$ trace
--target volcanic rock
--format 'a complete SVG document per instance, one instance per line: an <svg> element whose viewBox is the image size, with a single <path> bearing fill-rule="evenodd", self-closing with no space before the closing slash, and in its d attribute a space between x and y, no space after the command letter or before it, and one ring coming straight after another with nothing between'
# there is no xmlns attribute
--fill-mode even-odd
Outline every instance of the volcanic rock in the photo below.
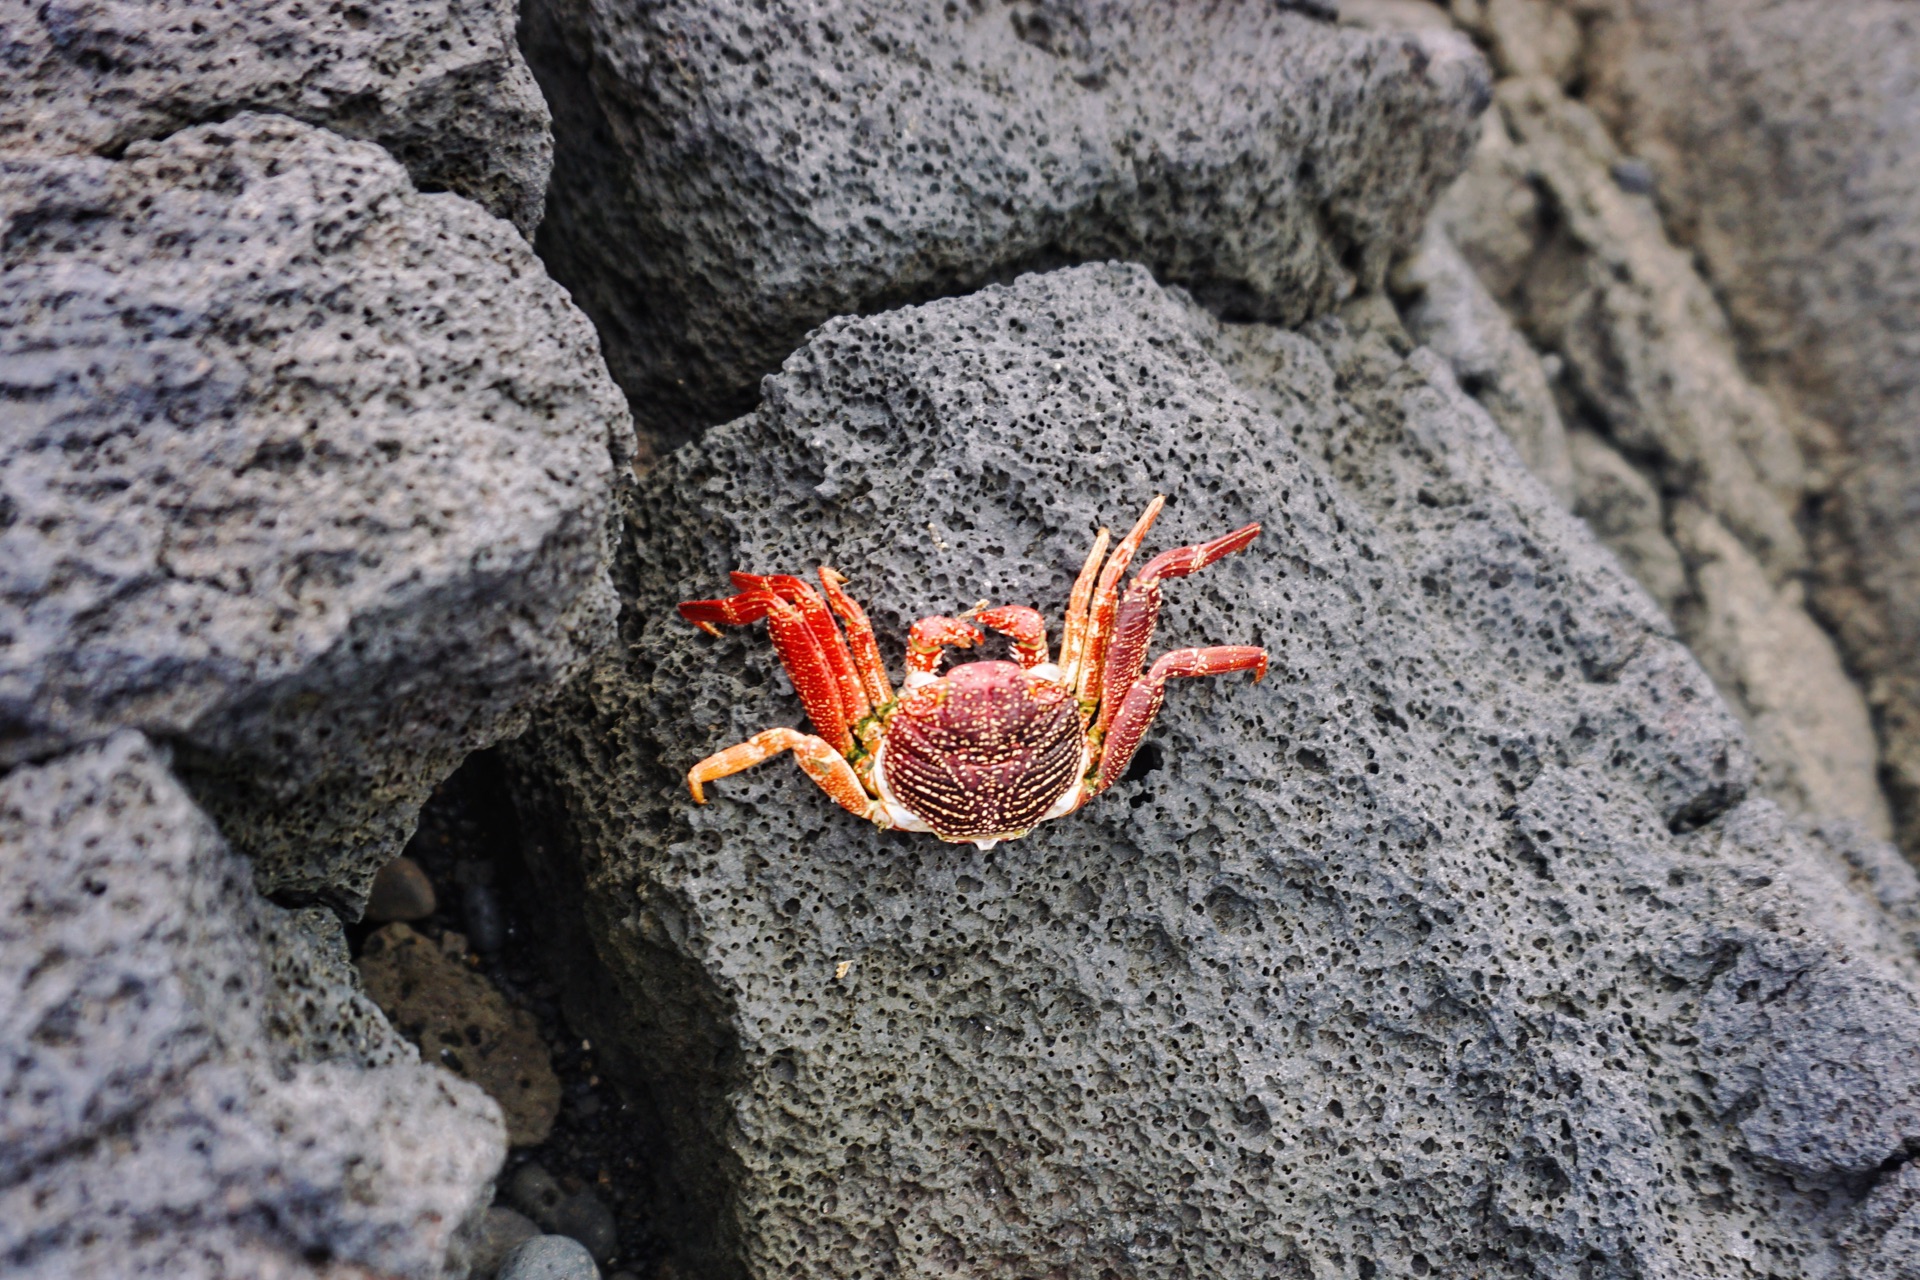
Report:
<svg viewBox="0 0 1920 1280"><path fill-rule="evenodd" d="M549 692L610 637L615 602L607 576L612 491L632 439L625 405L600 364L592 331L513 230L455 195L421 195L385 152L278 116L247 115L129 147L123 158L0 159L0 209L7 284L0 305L0 636L0 766L45 757L128 726L175 743L186 777L233 843L256 859L262 890L322 895L355 912L375 871L399 852L426 795L470 751L517 730L528 703Z"/></svg>
<svg viewBox="0 0 1920 1280"><path fill-rule="evenodd" d="M1414 349L1379 300L1298 331L1218 322L1138 267L1099 265L1028 277L969 296L823 325L766 385L761 407L664 461L636 492L621 577L624 641L515 748L524 769L543 770L566 838L546 874L574 899L621 998L569 1011L673 1126L678 1180L705 1210L681 1226L688 1268L701 1273L824 1276L969 1270L1084 1276L1727 1274L1754 1258L1799 1275L1836 1265L1836 1237L1900 1238L1861 1206L1920 1136L1920 972L1895 903L1912 901L1913 874L1885 855L1859 863L1754 798L1743 730L1653 604L1536 478L1435 353ZM763 632L704 636L674 616L673 602L723 591L727 572L846 572L894 659L910 619L988 598L1059 613L1096 525L1126 525L1155 491L1171 496L1148 549L1188 543L1258 519L1265 531L1250 549L1170 586L1157 647L1256 642L1272 651L1270 677L1181 681L1129 778L1076 814L989 850L874 829L840 810L784 757L714 784L695 808L681 776L702 755L802 715Z"/></svg>

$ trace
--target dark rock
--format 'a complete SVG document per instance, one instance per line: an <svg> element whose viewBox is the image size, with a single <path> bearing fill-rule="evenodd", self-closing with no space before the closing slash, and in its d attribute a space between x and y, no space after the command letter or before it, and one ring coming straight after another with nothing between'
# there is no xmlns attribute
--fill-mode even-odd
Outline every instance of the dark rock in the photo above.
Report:
<svg viewBox="0 0 1920 1280"><path fill-rule="evenodd" d="M592 1257L582 1244L565 1236L547 1235L533 1237L515 1248L505 1258L498 1273L498 1280L599 1280L600 1272Z"/></svg>
<svg viewBox="0 0 1920 1280"><path fill-rule="evenodd" d="M433 915L438 905L432 882L416 862L404 856L390 862L376 874L369 889L364 919L371 922L417 921Z"/></svg>
<svg viewBox="0 0 1920 1280"><path fill-rule="evenodd" d="M507 942L507 928L503 911L497 894L491 885L475 880L462 885L460 897L464 924L468 938L475 949L485 955L499 951Z"/></svg>
<svg viewBox="0 0 1920 1280"><path fill-rule="evenodd" d="M403 162L423 190L453 190L512 222L530 239L540 220L551 157L549 112L515 44L515 7L511 0L363 0L351 5L291 5L275 0L225 0L217 5L183 5L157 0L16 6L0 14L0 48L7 49L8 93L0 98L0 155L117 154L133 143L252 108L292 116L342 135L381 143Z"/></svg>
<svg viewBox="0 0 1920 1280"><path fill-rule="evenodd" d="M1466 39L1448 31L1378 32L1335 26L1277 5L1126 2L908 5L862 0L803 5L686 0L647 6L540 0L527 6L528 55L555 110L559 147L541 253L601 328L613 373L647 414L647 428L675 441L752 405L756 383L826 318L972 288L1035 266L1117 258L1141 261L1227 314L1292 322L1326 310L1356 288L1377 285L1392 255L1411 242L1433 197L1463 161L1488 93L1485 67Z"/></svg>
<svg viewBox="0 0 1920 1280"><path fill-rule="evenodd" d="M597 1262L606 1262L618 1251L619 1242L617 1222L611 1209L590 1190L583 1190L561 1200L553 1209L545 1225L550 1230L578 1241L586 1247Z"/></svg>
<svg viewBox="0 0 1920 1280"><path fill-rule="evenodd" d="M263 903L251 888L247 863L229 850L140 735L128 732L46 764L22 766L0 781L0 1002L7 1030L0 1060L0 1252L8 1277L54 1280L87 1275L175 1280L222 1276L296 1277L346 1274L445 1277L467 1227L478 1219L505 1150L497 1109L478 1089L425 1065L390 1033L369 1035L352 986L328 983L329 931Z"/></svg>
<svg viewBox="0 0 1920 1280"><path fill-rule="evenodd" d="M507 1185L507 1196L514 1206L538 1224L549 1227L554 1212L565 1197L565 1193L556 1178L539 1163L529 1162L516 1170Z"/></svg>
<svg viewBox="0 0 1920 1280"><path fill-rule="evenodd" d="M1576 519L1557 506L1435 354L1414 348L1375 304L1300 332L1217 324L1137 268L1100 265L821 328L766 386L762 408L665 461L637 491L622 574L625 641L514 750L546 769L592 904L575 904L625 998L599 1020L584 1000L568 1017L661 1104L679 1147L672 1176L704 1209L677 1229L693 1272L821 1277L998 1266L1009 1274L1451 1274L1723 1274L1760 1255L1828 1271L1863 1181L1920 1139L1920 1065L1867 1047L1916 1043L1920 973L1899 929L1842 858L1745 793L1751 768L1737 723L1653 606ZM704 637L674 616L673 602L724 590L727 571L844 570L896 656L909 619L988 598L1059 611L1097 523L1125 524L1156 489L1171 495L1151 550L1263 521L1254 547L1170 588L1158 646L1260 642L1274 657L1267 681L1187 681L1171 692L1153 735L1161 765L1067 818L990 851L874 829L842 812L784 758L713 785L704 809L689 803L682 772L705 753L802 716L759 630ZM1745 1001L1737 975L1772 987L1796 970L1832 1014ZM1714 1171L1708 1200L1678 1170Z"/></svg>
<svg viewBox="0 0 1920 1280"><path fill-rule="evenodd" d="M502 1107L511 1144L530 1145L546 1140L558 1111L561 1089L533 1014L511 1005L487 978L403 923L393 923L369 936L358 962L367 993L426 1058L479 1085Z"/></svg>
<svg viewBox="0 0 1920 1280"><path fill-rule="evenodd" d="M539 1235L541 1230L532 1220L511 1208L495 1205L487 1210L481 1228L480 1236L471 1254L472 1280L492 1280L509 1253L522 1243Z"/></svg>
<svg viewBox="0 0 1920 1280"><path fill-rule="evenodd" d="M525 710L610 638L615 601L606 573L612 483L626 464L629 417L599 361L594 333L512 230L454 195L420 195L386 152L276 116L248 115L130 146L121 158L0 159L0 236L8 246L0 298L0 634L0 767L43 756L131 725L178 744L178 765L231 842L254 858L262 890L325 896L356 917L372 874L400 851L425 795L469 751L519 729Z"/></svg>

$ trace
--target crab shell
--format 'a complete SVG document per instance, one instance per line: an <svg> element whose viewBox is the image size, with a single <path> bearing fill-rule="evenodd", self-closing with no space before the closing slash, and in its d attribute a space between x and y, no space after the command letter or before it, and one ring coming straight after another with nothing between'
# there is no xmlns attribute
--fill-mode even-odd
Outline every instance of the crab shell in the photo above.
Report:
<svg viewBox="0 0 1920 1280"><path fill-rule="evenodd" d="M983 848L1026 834L1038 823L1070 811L1089 761L1074 695L1045 666L1027 670L1009 661L981 661L951 667L946 675L906 691L891 709L873 767L875 788L897 827L930 831L947 841L971 841Z"/></svg>

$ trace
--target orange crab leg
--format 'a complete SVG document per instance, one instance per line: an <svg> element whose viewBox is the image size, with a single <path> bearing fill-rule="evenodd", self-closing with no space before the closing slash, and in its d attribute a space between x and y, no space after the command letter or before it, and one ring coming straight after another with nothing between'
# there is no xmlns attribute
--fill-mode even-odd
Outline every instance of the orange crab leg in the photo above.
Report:
<svg viewBox="0 0 1920 1280"><path fill-rule="evenodd" d="M840 682L818 638L799 608L785 601L755 579L755 587L729 599L682 602L678 607L681 616L702 629L718 635L716 624L739 625L765 617L776 650L808 714L821 736L844 754L852 754L854 747L847 710L840 698Z"/></svg>
<svg viewBox="0 0 1920 1280"><path fill-rule="evenodd" d="M1049 662L1044 622L1038 612L1027 606L1001 606L989 609L974 608L965 615L982 627L1009 637L1016 660L1023 669L1031 669Z"/></svg>
<svg viewBox="0 0 1920 1280"><path fill-rule="evenodd" d="M959 619L937 615L922 618L914 623L909 632L907 662L909 686L925 683L933 677L944 647L971 648L985 639L979 629Z"/></svg>
<svg viewBox="0 0 1920 1280"><path fill-rule="evenodd" d="M1113 722L1134 682L1138 680L1161 606L1163 579L1187 575L1249 545L1262 530L1256 522L1202 544L1171 549L1153 558L1132 581L1118 607L1109 648L1104 677L1105 693L1093 739L1097 743Z"/></svg>
<svg viewBox="0 0 1920 1280"><path fill-rule="evenodd" d="M1165 502L1165 495L1156 495L1131 531L1115 550L1102 572L1089 611L1089 627L1083 667L1080 673L1079 698L1082 706L1089 709L1100 702L1107 648L1116 610L1117 585Z"/></svg>
<svg viewBox="0 0 1920 1280"><path fill-rule="evenodd" d="M745 591L765 589L798 608L816 639L838 685L841 706L850 724L867 716L872 709L866 692L855 670L854 661L826 603L807 581L792 575L757 576L735 571L730 576L735 585Z"/></svg>
<svg viewBox="0 0 1920 1280"><path fill-rule="evenodd" d="M1251 646L1222 646L1174 650L1159 657L1144 677L1132 682L1105 738L1097 773L1089 789L1095 793L1105 790L1124 774L1130 761L1164 701L1166 679L1177 677L1209 676L1242 670L1254 670L1256 682L1265 676L1269 657L1264 649Z"/></svg>
<svg viewBox="0 0 1920 1280"><path fill-rule="evenodd" d="M788 728L774 728L698 762L687 774L688 787L696 803L705 804L703 784L743 771L784 751L791 751L805 773L846 810L883 826L890 825L883 805L867 793L846 758L823 739Z"/></svg>
<svg viewBox="0 0 1920 1280"><path fill-rule="evenodd" d="M1079 684L1079 669L1084 655L1089 622L1088 613L1094 587L1109 544L1110 531L1103 527L1097 533L1094 544L1072 588L1063 627L1059 665L1062 672L1061 681L1069 688L1077 691Z"/></svg>
<svg viewBox="0 0 1920 1280"><path fill-rule="evenodd" d="M821 566L818 571L828 602L843 622L855 670L873 707L878 710L893 702L894 692L879 653L873 628L862 606L842 589L848 579L829 567Z"/></svg>

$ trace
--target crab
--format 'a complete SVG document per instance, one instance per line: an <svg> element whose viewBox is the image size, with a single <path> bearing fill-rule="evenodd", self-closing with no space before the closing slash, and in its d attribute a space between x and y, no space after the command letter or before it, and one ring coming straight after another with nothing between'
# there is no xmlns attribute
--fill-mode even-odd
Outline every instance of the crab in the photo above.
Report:
<svg viewBox="0 0 1920 1280"><path fill-rule="evenodd" d="M924 832L984 849L1027 834L1040 823L1070 814L1121 779L1164 700L1167 680L1251 670L1257 683L1268 669L1267 651L1254 645L1187 648L1164 653L1142 672L1167 579L1183 577L1249 545L1261 530L1256 522L1207 542L1171 549L1148 561L1122 593L1119 584L1166 499L1159 495L1108 557L1109 529L1100 529L1070 594L1057 662L1049 657L1045 625L1038 611L1026 606L977 604L961 615L922 617L908 631L905 688L894 693L865 610L844 590L848 580L830 567L819 567L820 592L799 576L732 573L735 596L680 603L680 616L714 637L723 626L766 621L773 644L817 733L773 728L697 762L686 776L693 801L706 804L705 785L787 752L838 805L884 829ZM938 671L946 649L970 649L985 640L983 629L1007 637L1014 661L974 661Z"/></svg>

